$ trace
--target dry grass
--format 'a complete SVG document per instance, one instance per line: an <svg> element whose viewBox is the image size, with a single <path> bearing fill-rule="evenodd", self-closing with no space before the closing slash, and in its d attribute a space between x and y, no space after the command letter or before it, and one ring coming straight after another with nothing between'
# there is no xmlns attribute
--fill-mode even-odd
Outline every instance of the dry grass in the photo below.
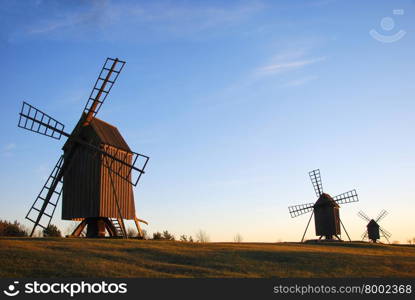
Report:
<svg viewBox="0 0 415 300"><path fill-rule="evenodd" d="M150 241L107 239L64 239L56 238L42 239L20 238L0 238L0 277L32 277L36 278L59 277L225 277L415 277L415 246L377 245L364 243L318 244L278 243L208 243L204 244L163 241Z"/></svg>

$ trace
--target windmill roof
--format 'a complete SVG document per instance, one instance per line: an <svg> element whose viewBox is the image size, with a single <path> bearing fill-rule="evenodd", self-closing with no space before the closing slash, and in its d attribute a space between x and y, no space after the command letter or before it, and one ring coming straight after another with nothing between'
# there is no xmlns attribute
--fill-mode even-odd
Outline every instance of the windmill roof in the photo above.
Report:
<svg viewBox="0 0 415 300"><path fill-rule="evenodd" d="M128 145L116 127L104 121L97 118L93 118L90 123L90 126L82 127L84 121L86 116L84 112L79 121L75 127L73 133L77 131L77 130L81 130L80 135L87 139L92 143L96 145L101 144L108 145L128 152L132 152ZM63 150L65 150L70 139L68 139L63 146ZM92 135L95 137L91 140Z"/></svg>
<svg viewBox="0 0 415 300"><path fill-rule="evenodd" d="M326 193L322 193L316 202L315 201L314 207L330 206L333 207L339 207L339 206L335 200L334 202L334 200L330 195Z"/></svg>
<svg viewBox="0 0 415 300"><path fill-rule="evenodd" d="M106 122L96 118L94 118L90 124L100 139L101 143L116 147L122 150L126 151L131 152L131 150L126 142L116 127Z"/></svg>
<svg viewBox="0 0 415 300"><path fill-rule="evenodd" d="M371 219L367 225L367 227L380 227L379 225L375 220Z"/></svg>

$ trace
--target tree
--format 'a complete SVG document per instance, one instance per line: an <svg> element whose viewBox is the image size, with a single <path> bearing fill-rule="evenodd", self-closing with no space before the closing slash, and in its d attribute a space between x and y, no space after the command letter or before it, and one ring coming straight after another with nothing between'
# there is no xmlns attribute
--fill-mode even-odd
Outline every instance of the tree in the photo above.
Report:
<svg viewBox="0 0 415 300"><path fill-rule="evenodd" d="M234 242L237 243L241 243L243 240L243 238L241 234L237 233L234 237Z"/></svg>
<svg viewBox="0 0 415 300"><path fill-rule="evenodd" d="M189 236L189 237L188 241L193 243L194 241L192 237L193 236Z"/></svg>
<svg viewBox="0 0 415 300"><path fill-rule="evenodd" d="M0 236L18 236L16 237L23 236L27 236L27 234L26 230L19 222L15 221L12 224L12 222L0 220Z"/></svg>
<svg viewBox="0 0 415 300"><path fill-rule="evenodd" d="M166 229L163 233L163 239L166 240L173 240L174 242L175 238L174 235L170 234Z"/></svg>
<svg viewBox="0 0 415 300"><path fill-rule="evenodd" d="M206 232L202 230L199 230L196 234L196 238L198 242L202 243L206 243L210 241L210 239Z"/></svg>
<svg viewBox="0 0 415 300"><path fill-rule="evenodd" d="M162 234L160 232L156 232L154 233L153 234L153 240L161 240L162 238Z"/></svg>
<svg viewBox="0 0 415 300"><path fill-rule="evenodd" d="M184 242L188 242L187 236L185 235L181 235L180 237L180 241Z"/></svg>
<svg viewBox="0 0 415 300"><path fill-rule="evenodd" d="M56 225L50 224L49 224L47 228L43 230L43 236L46 237L62 237L61 232Z"/></svg>

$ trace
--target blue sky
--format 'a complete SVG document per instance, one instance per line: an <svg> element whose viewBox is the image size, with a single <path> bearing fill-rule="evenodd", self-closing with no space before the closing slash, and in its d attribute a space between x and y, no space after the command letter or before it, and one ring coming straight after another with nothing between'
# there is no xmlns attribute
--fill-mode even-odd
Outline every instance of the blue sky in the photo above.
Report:
<svg viewBox="0 0 415 300"><path fill-rule="evenodd" d="M0 52L3 59L0 80L2 84L0 162L2 166L0 185L2 192L0 203L1 218L23 222L26 213L60 154L63 141L57 141L17 128L18 111L23 100L45 111L72 129L79 118L105 57L118 57L128 62L97 117L117 126L132 148L151 157L147 171L135 192L137 215L150 223L145 227L150 233L166 229L175 234L193 235L200 229L205 230L213 241L231 241L237 232L247 241L299 241L308 219L307 215L291 220L287 206L316 201L307 172L320 167L325 191L334 195L356 188L361 202L343 205L341 217L353 239L359 239L366 225L355 215L361 209L371 216L386 208L390 213L381 224L393 234L392 240L404 241L415 236L413 174L415 169L414 114L415 109L414 60L415 1L345 1L317 0L307 1L0 1ZM390 38L404 31L404 35L394 42L386 43L371 37L371 30ZM53 222L64 228L71 226L69 221L61 221L58 209ZM315 230L312 226L307 238L312 238Z"/></svg>

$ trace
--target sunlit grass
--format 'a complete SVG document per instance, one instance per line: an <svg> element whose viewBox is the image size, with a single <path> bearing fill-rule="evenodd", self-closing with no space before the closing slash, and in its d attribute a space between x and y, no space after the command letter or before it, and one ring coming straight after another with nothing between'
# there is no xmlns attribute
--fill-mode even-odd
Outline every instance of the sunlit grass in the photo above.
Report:
<svg viewBox="0 0 415 300"><path fill-rule="evenodd" d="M174 277L415 277L415 247L392 245L377 245L365 243L306 244L290 243L208 243L204 244L163 241L151 241L108 239L58 239L0 238L0 277Z"/></svg>

